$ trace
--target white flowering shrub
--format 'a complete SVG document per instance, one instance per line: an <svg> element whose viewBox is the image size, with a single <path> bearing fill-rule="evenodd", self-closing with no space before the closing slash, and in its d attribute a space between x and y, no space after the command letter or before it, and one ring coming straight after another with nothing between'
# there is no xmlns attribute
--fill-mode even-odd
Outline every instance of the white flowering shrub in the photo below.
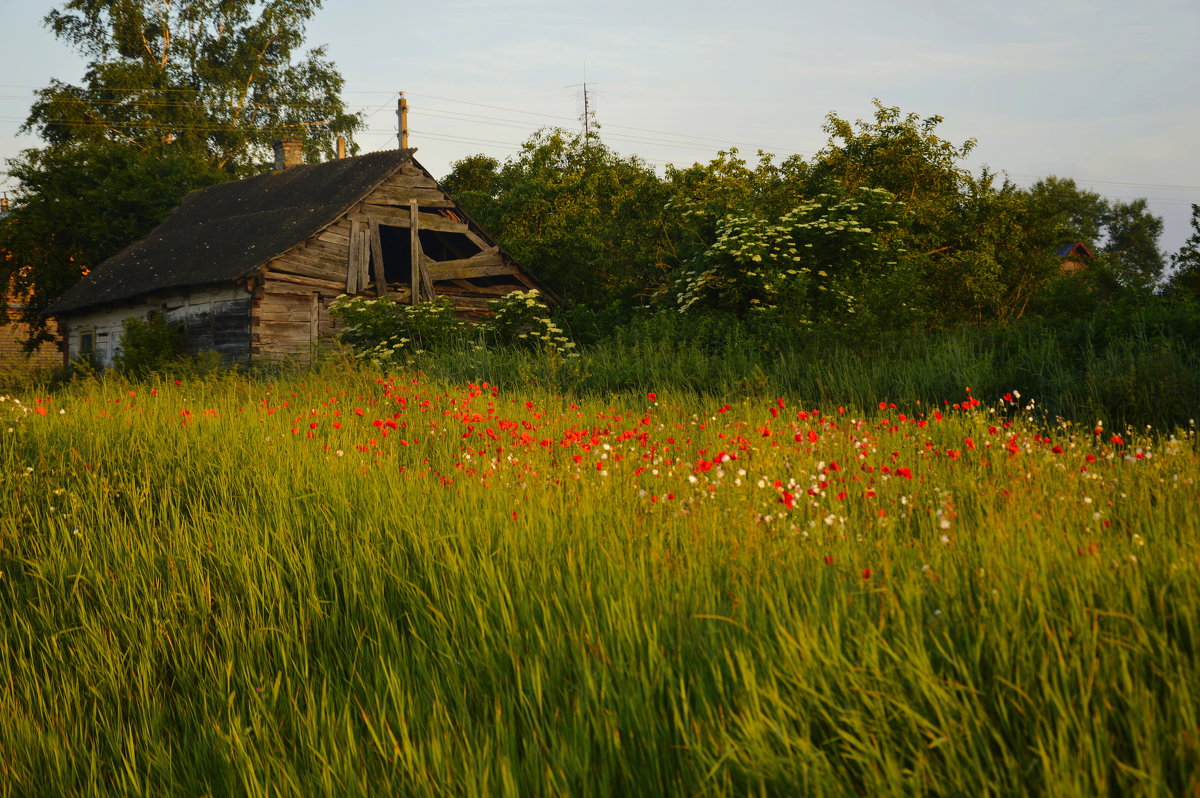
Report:
<svg viewBox="0 0 1200 798"><path fill-rule="evenodd" d="M785 316L791 326L808 326L836 315L853 315L861 310L860 288L866 283L896 271L902 251L891 242L904 206L883 189L861 188L847 195L822 194L800 204L774 221L751 215L728 214L718 225L716 241L675 276L675 306L681 314L701 309L719 309L740 315L761 314Z"/></svg>
<svg viewBox="0 0 1200 798"><path fill-rule="evenodd" d="M576 356L575 345L553 321L550 317L550 311L537 288L526 291L514 291L489 303L494 313L490 326L496 337L502 343L532 346L552 351L565 356Z"/></svg>
<svg viewBox="0 0 1200 798"><path fill-rule="evenodd" d="M358 358L378 363L386 363L448 344L456 339L463 324L454 319L452 304L444 297L414 306L399 303L387 298L352 297L343 295L335 299L329 306L330 313L341 325L337 333L338 341L351 348Z"/></svg>

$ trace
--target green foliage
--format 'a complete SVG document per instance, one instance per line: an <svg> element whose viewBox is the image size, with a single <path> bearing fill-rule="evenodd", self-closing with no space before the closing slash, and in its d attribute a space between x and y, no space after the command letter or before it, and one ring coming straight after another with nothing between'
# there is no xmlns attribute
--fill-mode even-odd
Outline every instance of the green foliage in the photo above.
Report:
<svg viewBox="0 0 1200 798"><path fill-rule="evenodd" d="M123 322L123 332L120 342L120 348L114 360L114 367L119 373L135 379L143 379L177 365L187 354L186 339L181 325L167 323L161 313L153 312L145 319L130 317Z"/></svg>
<svg viewBox="0 0 1200 798"><path fill-rule="evenodd" d="M1200 301L1200 204L1192 203L1191 208L1191 234L1171 259L1172 273L1163 292L1170 296Z"/></svg>
<svg viewBox="0 0 1200 798"><path fill-rule="evenodd" d="M371 363L382 364L403 362L411 355L447 346L461 339L462 323L455 321L452 304L444 296L433 302L423 302L416 305L401 304L385 297L376 298L356 297L342 295L329 305L329 312L338 323L337 340L349 348L361 359Z"/></svg>
<svg viewBox="0 0 1200 798"><path fill-rule="evenodd" d="M574 350L576 345L551 318L550 310L536 288L525 291L513 291L497 300L489 301L494 314L487 326L500 342L511 345L530 346L548 353L573 357L578 355Z"/></svg>
<svg viewBox="0 0 1200 798"><path fill-rule="evenodd" d="M12 294L23 298L23 320L34 332L31 343L51 338L40 311L91 269L155 227L188 191L225 180L223 175L183 150L147 151L108 141L76 141L42 149L29 149L7 163L11 175L18 181L12 213L0 221L0 286L7 285Z"/></svg>
<svg viewBox="0 0 1200 798"><path fill-rule="evenodd" d="M780 161L761 151L753 164L731 149L707 163L667 167L661 180L640 162L617 158L596 139L542 130L509 162L478 155L459 162L443 183L526 265L568 299L566 314L588 340L596 340L639 305L651 305L694 318L713 311L748 322L767 349L801 330L827 337L862 340L910 330L1017 321L1033 314L1087 312L1126 293L1146 296L1162 275L1163 258L1156 248L1162 222L1147 211L1145 201L1111 202L1067 179L1048 177L1026 190L986 169L974 175L962 165L976 141L951 142L937 134L943 118L907 113L876 100L873 119L853 123L831 113L826 120L827 144L809 163L797 156ZM1097 255L1080 273L1064 274L1058 249L1083 240ZM862 198L890 196L887 210Z"/></svg>
<svg viewBox="0 0 1200 798"><path fill-rule="evenodd" d="M605 303L615 298L645 293L662 282L659 219L667 192L651 167L638 158L623 158L596 140L557 129L537 131L523 146L522 151L502 164L482 155L456 163L442 183L473 217L501 240L518 261L531 267L558 295L573 303Z"/></svg>
<svg viewBox="0 0 1200 798"><path fill-rule="evenodd" d="M734 148L720 153L707 164L696 163L687 167L667 166L664 179L669 191L669 198L663 209L663 234L665 241L665 257L673 264L690 264L718 240L720 224L730 215L752 215L766 219L777 218L794 208L807 194L808 165L796 155L777 164L771 155L760 152L753 168Z"/></svg>
<svg viewBox="0 0 1200 798"><path fill-rule="evenodd" d="M873 320L897 307L895 300L880 301L888 290L901 289L903 250L891 246L904 209L887 191L862 187L850 193L822 194L802 203L775 220L729 214L718 225L716 241L677 280L676 305L680 313L700 308L724 310L740 317L750 313L762 314L802 330L816 325L859 326L849 317L866 312Z"/></svg>
<svg viewBox="0 0 1200 798"><path fill-rule="evenodd" d="M475 339L474 351L480 349L485 341L532 350L544 355L575 357L575 344L551 318L549 309L536 289L515 291L490 302L494 315L491 320L471 325L456 320L451 302L445 297L413 306L398 303L386 298L338 297L328 308L338 324L337 338L340 343L350 348L359 359L376 364L405 363L414 355L465 348L469 338Z"/></svg>
<svg viewBox="0 0 1200 798"><path fill-rule="evenodd" d="M1125 202L1106 199L1096 193L1078 188L1074 180L1055 177L1048 177L1035 183L1029 190L1031 202L1045 225L1049 225L1058 239L1056 247L1082 241L1095 252L1096 258L1090 267L1104 272L1123 289L1143 294L1152 291L1162 278L1166 261L1158 246L1163 228L1162 219L1150 213L1144 198Z"/></svg>
<svg viewBox="0 0 1200 798"><path fill-rule="evenodd" d="M1107 236L1103 250L1105 266L1124 288L1147 295L1156 288L1165 270L1165 261L1158 244L1163 230L1163 219L1150 213L1145 199L1139 198L1127 202L1111 201L1105 217L1105 225Z"/></svg>
<svg viewBox="0 0 1200 798"><path fill-rule="evenodd" d="M920 208L924 215L934 217L920 220L920 224L936 229L940 214L953 205L960 187L970 174L958 164L976 147L975 138L956 145L939 137L935 131L944 120L940 115L923 118L914 113L903 114L898 107L886 107L877 99L872 101L876 109L873 121L851 123L832 113L828 115L824 130L830 137L827 146L817 154L812 170L814 184L829 183L839 185L848 190L863 186L886 189L907 205Z"/></svg>
<svg viewBox="0 0 1200 798"><path fill-rule="evenodd" d="M340 95L344 81L320 46L301 55L307 22L321 5L320 0L286 0L262 3L251 0L178 0L168 3L151 3L146 0L69 0L48 14L45 21L55 34L89 60L82 86L55 81L38 93L26 124L52 146L78 141L120 142L141 151L177 150L203 159L207 166L238 176L254 174L271 156L271 143L283 133L315 128L348 135L362 126L360 115L347 113ZM334 156L332 137L310 136L304 145L311 161Z"/></svg>

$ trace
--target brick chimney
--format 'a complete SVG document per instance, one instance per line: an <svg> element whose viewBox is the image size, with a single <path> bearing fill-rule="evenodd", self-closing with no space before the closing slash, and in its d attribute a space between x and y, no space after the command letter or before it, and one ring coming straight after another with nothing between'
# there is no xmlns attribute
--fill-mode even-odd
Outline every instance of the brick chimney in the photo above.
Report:
<svg viewBox="0 0 1200 798"><path fill-rule="evenodd" d="M303 141L298 137L284 137L274 143L275 162L274 170L278 171L304 163L303 154Z"/></svg>

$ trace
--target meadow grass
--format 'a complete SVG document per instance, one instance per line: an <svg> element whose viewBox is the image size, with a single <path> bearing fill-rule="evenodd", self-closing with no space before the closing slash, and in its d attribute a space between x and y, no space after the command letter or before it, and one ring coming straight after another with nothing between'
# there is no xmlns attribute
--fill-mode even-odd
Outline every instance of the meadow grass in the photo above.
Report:
<svg viewBox="0 0 1200 798"><path fill-rule="evenodd" d="M1200 791L1200 465L1194 428L1135 432L1046 420L1024 399L954 393L937 405L840 407L800 393L768 398L665 390L574 398L549 385L463 383L335 366L273 379L217 374L181 381L80 380L53 394L6 396L0 410L0 795L759 794L792 795L1181 795Z"/></svg>

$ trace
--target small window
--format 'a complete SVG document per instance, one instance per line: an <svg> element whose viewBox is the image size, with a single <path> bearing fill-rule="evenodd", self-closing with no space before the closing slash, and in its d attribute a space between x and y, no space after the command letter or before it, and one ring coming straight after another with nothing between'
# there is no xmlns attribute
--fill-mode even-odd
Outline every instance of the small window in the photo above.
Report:
<svg viewBox="0 0 1200 798"><path fill-rule="evenodd" d="M94 333L89 331L80 334L80 354L87 355L95 353L95 338Z"/></svg>

